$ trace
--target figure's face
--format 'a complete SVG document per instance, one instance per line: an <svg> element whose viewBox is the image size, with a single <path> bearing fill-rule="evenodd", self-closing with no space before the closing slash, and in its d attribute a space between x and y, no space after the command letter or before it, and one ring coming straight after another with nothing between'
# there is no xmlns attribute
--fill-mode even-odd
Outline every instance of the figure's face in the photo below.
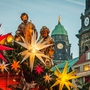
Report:
<svg viewBox="0 0 90 90"><path fill-rule="evenodd" d="M28 19L26 15L24 15L23 17L22 15L22 20L23 22L27 22Z"/></svg>
<svg viewBox="0 0 90 90"><path fill-rule="evenodd" d="M42 35L44 38L49 36L48 35L48 34L47 30L43 30Z"/></svg>

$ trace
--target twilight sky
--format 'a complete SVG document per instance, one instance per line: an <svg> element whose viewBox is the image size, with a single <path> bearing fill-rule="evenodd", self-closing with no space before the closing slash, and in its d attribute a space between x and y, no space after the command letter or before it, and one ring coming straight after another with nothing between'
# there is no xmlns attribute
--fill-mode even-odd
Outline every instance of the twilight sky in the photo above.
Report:
<svg viewBox="0 0 90 90"><path fill-rule="evenodd" d="M34 26L35 25L38 32L39 33L41 28L43 27L41 26L47 26L50 30L50 36L52 31L58 23L58 16L60 15L61 20L60 21L61 23L64 27L68 33L69 43L70 41L71 47L71 53L73 53L73 58L78 56L79 55L78 42L78 38L74 35L78 34L78 32L81 27L81 21L80 19L81 13L84 13L85 7L85 0L0 0L0 23L2 23L2 25L0 29L0 34L5 34L11 32L12 32L13 35L15 35L15 31L16 31L18 26L21 22L20 15L24 12L28 14L29 18L30 21L31 19L33 24L34 22Z"/></svg>

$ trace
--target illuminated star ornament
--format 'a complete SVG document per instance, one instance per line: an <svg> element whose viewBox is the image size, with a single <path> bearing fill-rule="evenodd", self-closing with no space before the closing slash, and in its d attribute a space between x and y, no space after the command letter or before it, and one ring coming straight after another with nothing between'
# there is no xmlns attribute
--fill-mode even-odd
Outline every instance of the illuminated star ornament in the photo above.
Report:
<svg viewBox="0 0 90 90"><path fill-rule="evenodd" d="M40 74L44 71L43 70L42 66L38 65L37 66L35 69L35 71L39 74Z"/></svg>
<svg viewBox="0 0 90 90"><path fill-rule="evenodd" d="M12 48L10 48L6 46L0 45L0 51L5 50L15 50ZM12 33L7 33L9 34L1 35L0 36L0 41L1 41L9 35ZM7 61L1 53L0 54L0 58L6 62L7 62Z"/></svg>
<svg viewBox="0 0 90 90"><path fill-rule="evenodd" d="M46 73L45 77L44 75L43 77L45 82L49 82L48 83L52 80L51 75Z"/></svg>
<svg viewBox="0 0 90 90"><path fill-rule="evenodd" d="M48 40L44 42L42 42L43 40L42 38L41 40L37 42L36 39L36 33L33 32L32 38L31 39L31 43L27 42L22 36L22 39L24 43L15 41L15 42L19 44L25 48L28 49L20 53L23 57L24 55L24 57L21 63L25 60L30 57L30 59L29 59L31 71L33 70L33 67L35 56L43 63L45 64L45 63L42 57L46 58L50 58L42 52L39 50L41 50L48 47L52 45L53 44L48 44L47 46L47 42L50 40Z"/></svg>
<svg viewBox="0 0 90 90"><path fill-rule="evenodd" d="M65 84L65 86L66 86L68 90L71 90L70 87L76 88L77 87L73 85L69 80L75 79L80 77L79 76L75 76L75 72L73 71L69 73L67 73L68 67L68 62L66 62L66 64L62 73L60 71L56 66L56 70L54 74L57 76L56 81L51 87L52 90L52 86L53 87L59 84L59 90L62 90Z"/></svg>
<svg viewBox="0 0 90 90"><path fill-rule="evenodd" d="M1 72L4 72L6 70L8 72L7 68L8 70L7 66L10 64L5 64L4 60L3 63L0 63L0 68Z"/></svg>
<svg viewBox="0 0 90 90"><path fill-rule="evenodd" d="M12 34L10 33L3 35L1 33L0 37L0 41L7 37L8 36Z"/></svg>
<svg viewBox="0 0 90 90"><path fill-rule="evenodd" d="M12 64L11 65L12 69L17 70L19 67L20 69L20 64L19 63L21 62L14 60Z"/></svg>

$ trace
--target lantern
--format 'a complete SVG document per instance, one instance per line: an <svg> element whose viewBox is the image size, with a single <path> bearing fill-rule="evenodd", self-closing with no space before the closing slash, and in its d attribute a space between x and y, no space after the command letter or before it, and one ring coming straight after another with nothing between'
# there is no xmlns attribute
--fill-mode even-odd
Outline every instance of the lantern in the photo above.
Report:
<svg viewBox="0 0 90 90"><path fill-rule="evenodd" d="M8 43L12 42L14 38L12 34L11 33L8 37L7 35L7 41Z"/></svg>

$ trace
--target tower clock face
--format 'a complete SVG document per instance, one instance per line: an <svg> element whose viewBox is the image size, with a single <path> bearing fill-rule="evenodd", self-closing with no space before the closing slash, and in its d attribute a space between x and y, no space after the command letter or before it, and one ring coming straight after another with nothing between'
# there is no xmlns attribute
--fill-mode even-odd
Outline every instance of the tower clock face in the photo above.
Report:
<svg viewBox="0 0 90 90"><path fill-rule="evenodd" d="M89 25L89 17L86 17L84 21L84 25L87 26Z"/></svg>
<svg viewBox="0 0 90 90"><path fill-rule="evenodd" d="M58 43L57 46L58 49L62 49L63 48L63 44L62 43Z"/></svg>

